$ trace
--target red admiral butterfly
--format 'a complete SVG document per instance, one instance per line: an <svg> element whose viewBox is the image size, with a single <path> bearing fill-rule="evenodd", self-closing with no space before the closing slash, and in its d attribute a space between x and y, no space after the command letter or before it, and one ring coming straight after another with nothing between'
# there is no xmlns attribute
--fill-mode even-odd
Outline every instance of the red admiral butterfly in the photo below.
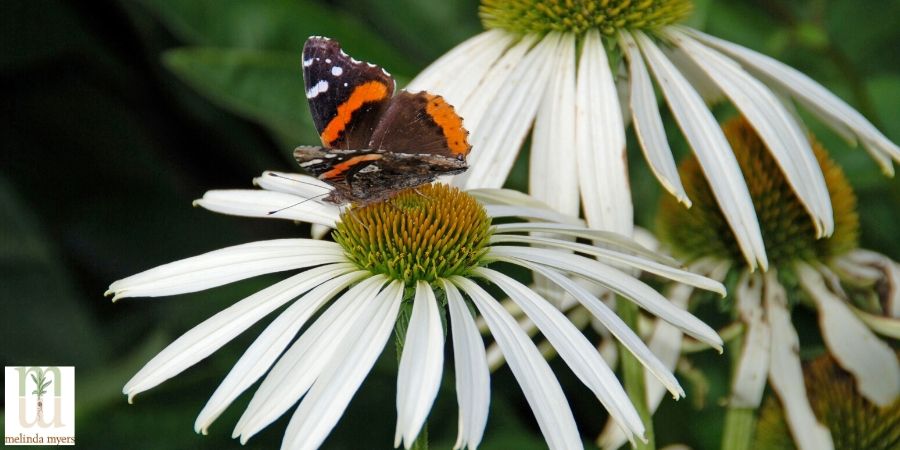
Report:
<svg viewBox="0 0 900 450"><path fill-rule="evenodd" d="M467 169L466 157L471 148L467 141L468 132L462 127L462 120L442 97L424 92L412 93L404 90L393 96L395 81L388 72L376 65L355 60L342 51L339 43L327 38L314 36L308 39L303 49L303 70L306 89L313 120L322 141L322 146L300 146L293 153L300 166L335 188L324 200L338 204L349 202L364 205L387 199L400 191L434 181L438 176L462 173Z"/></svg>

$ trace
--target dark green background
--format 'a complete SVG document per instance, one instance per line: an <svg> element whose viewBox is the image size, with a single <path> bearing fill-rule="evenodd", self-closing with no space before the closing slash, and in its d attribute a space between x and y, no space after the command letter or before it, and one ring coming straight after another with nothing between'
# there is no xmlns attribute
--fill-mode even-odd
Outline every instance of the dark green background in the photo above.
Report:
<svg viewBox="0 0 900 450"><path fill-rule="evenodd" d="M200 293L160 299L128 299L114 305L101 294L112 281L162 263L242 242L306 234L309 228L284 222L221 216L191 207L191 201L210 188L246 188L263 169L294 170L290 152L296 144L317 142L303 94L298 54L307 35L322 34L338 39L352 55L384 65L404 83L441 54L481 30L474 1L375 0L353 1L53 1L7 0L0 4L0 126L3 142L0 207L0 361L5 365L75 365L77 377L76 437L83 448L239 448L229 434L249 396L245 395L212 426L208 437L196 435L191 428L199 409L262 326L257 326L183 374L140 396L131 407L119 392L127 379L159 350L191 326L279 277L263 277ZM895 142L900 141L900 27L900 1L744 0L721 2L699 1L691 23L716 35L768 53L808 73L859 108ZM807 122L845 168L860 197L863 245L900 258L900 183L884 178L863 150L851 149L814 119ZM390 346L325 444L325 448L390 448L395 424L395 361ZM684 442L696 448L716 448L720 433L726 359L702 354L693 363L707 371L712 389L705 398L694 397L676 404L667 399L657 422L658 443ZM534 420L510 373L505 368L492 378L492 408L483 448L544 448ZM552 363L567 391L586 443L593 441L605 417L600 405L561 363ZM450 364L430 424L433 448L449 448L456 436L456 405ZM652 225L660 189L633 145L630 153L637 222ZM246 448L277 448L287 420L280 420L250 441ZM521 163L510 186L525 187ZM675 150L686 153L680 135L671 127ZM707 407L694 409L698 399Z"/></svg>

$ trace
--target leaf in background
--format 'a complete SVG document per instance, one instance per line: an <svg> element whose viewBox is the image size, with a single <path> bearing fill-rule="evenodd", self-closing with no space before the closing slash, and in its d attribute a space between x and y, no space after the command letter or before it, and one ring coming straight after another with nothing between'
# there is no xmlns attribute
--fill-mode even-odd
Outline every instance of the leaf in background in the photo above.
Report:
<svg viewBox="0 0 900 450"><path fill-rule="evenodd" d="M166 52L163 57L166 66L196 89L222 106L270 128L285 140L295 144L319 142L309 112L298 57L288 52L236 49L194 48L182 48Z"/></svg>
<svg viewBox="0 0 900 450"><path fill-rule="evenodd" d="M40 227L28 204L22 201L4 175L0 180L0 265L0 296L2 300L0 342L4 343L0 357L4 361L20 365L44 364L90 366L95 364L104 357L108 348L97 331L98 327L85 307L86 303L77 293L70 279L70 270ZM40 383L32 375L36 385L40 390Z"/></svg>
<svg viewBox="0 0 900 450"><path fill-rule="evenodd" d="M339 40L347 51L358 59L374 61L394 73L411 74L415 67L399 52L386 43L379 34L372 31L363 23L340 10L311 1L297 0L261 0L250 2L242 0L143 0L144 4L150 9L181 39L189 43L205 46L277 50L289 51L298 62L299 55L306 40L310 35L325 35Z"/></svg>

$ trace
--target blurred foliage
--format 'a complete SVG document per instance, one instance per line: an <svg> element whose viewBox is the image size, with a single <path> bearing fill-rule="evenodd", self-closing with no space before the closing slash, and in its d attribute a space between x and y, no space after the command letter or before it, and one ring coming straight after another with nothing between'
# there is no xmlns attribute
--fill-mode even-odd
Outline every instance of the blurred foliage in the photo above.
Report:
<svg viewBox="0 0 900 450"><path fill-rule="evenodd" d="M294 170L291 152L296 144L317 142L303 94L299 52L308 35L334 36L357 58L378 62L396 75L401 86L432 60L481 29L476 1L376 0L349 1L275 0L107 0L92 2L6 0L0 18L3 160L0 176L0 281L2 362L6 365L41 364L76 365L78 382L77 439L85 448L240 448L229 433L250 397L246 394L213 425L208 436L195 435L191 425L204 402L264 324L252 328L201 363L128 404L119 391L129 377L156 352L188 328L278 277L263 277L203 292L169 299L130 299L114 306L101 295L111 281L159 264L241 242L308 234L308 226L222 216L189 207L208 188L244 188L264 169ZM900 55L899 2L891 0L861 4L853 0L745 0L722 2L698 1L692 25L779 58L811 75L859 108L895 142L900 141ZM900 260L900 182L884 178L864 151L853 149L814 119L806 121L846 171L860 198L863 244ZM388 349L326 444L326 448L388 447L394 429L395 357ZM701 354L691 359L711 383L701 411L690 401L664 403L657 417L658 443L683 442L697 449L718 448L727 378L726 361L715 355ZM494 375L490 420L483 449L545 448L533 418L508 369ZM600 431L606 414L562 363L551 363L566 388L586 444ZM638 223L652 225L660 190L629 135L630 167ZM453 371L447 371L429 426L433 448L450 448L457 432ZM279 444L287 419L283 418L248 443L247 448L273 448ZM525 151L509 184L520 189L525 186ZM678 154L687 150L670 117L664 117Z"/></svg>

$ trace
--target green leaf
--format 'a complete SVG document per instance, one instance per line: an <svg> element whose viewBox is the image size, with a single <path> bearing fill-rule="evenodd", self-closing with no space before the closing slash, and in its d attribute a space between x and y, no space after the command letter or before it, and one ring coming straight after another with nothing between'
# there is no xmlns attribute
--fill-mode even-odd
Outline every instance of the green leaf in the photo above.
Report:
<svg viewBox="0 0 900 450"><path fill-rule="evenodd" d="M163 56L164 64L186 82L221 106L268 127L285 140L289 140L297 144L305 143L310 144L318 141L308 108L302 76L299 57L291 53L279 51L203 48L182 48L166 52Z"/></svg>
<svg viewBox="0 0 900 450"><path fill-rule="evenodd" d="M290 51L297 59L308 36L313 35L325 35L339 40L349 53L358 59L377 61L392 72L411 73L413 67L401 53L385 43L380 34L374 32L364 23L336 8L324 6L312 1L298 0L260 0L249 2L242 0L144 0L144 4L150 9L180 38L190 43L205 46L279 50Z"/></svg>

